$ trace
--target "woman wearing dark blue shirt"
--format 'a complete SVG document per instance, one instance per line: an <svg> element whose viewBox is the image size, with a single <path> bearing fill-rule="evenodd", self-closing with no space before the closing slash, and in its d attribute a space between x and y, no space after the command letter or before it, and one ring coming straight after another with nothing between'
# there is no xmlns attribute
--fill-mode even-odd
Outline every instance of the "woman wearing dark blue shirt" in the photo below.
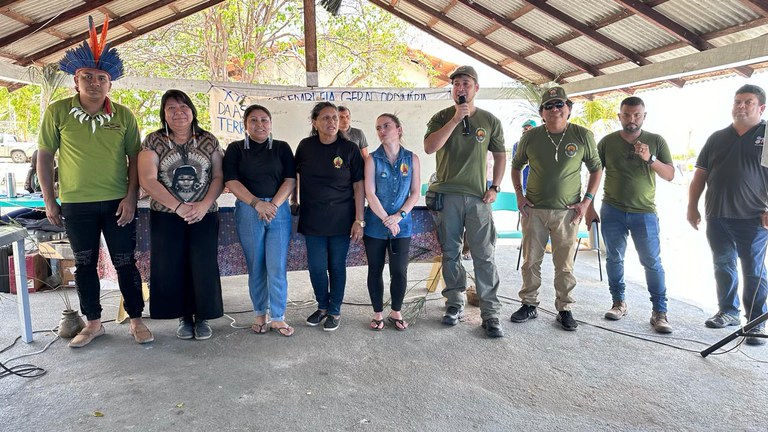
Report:
<svg viewBox="0 0 768 432"><path fill-rule="evenodd" d="M374 311L374 317L370 324L371 329L380 330L384 327L383 312L383 279L382 274L385 261L385 255L389 254L391 310L387 320L398 330L406 330L409 324L402 319L401 308L406 289L410 240L413 222L411 212L419 197L420 165L418 156L403 147L401 143L402 131L400 120L394 114L382 114L377 118L376 129L381 145L377 150L369 155L365 162L365 186L366 196L369 205L365 213L365 224L364 242L369 266L367 284Z"/></svg>
<svg viewBox="0 0 768 432"><path fill-rule="evenodd" d="M243 121L247 132L244 140L231 143L227 148L223 162L225 184L238 199L235 209L237 231L246 259L249 275L248 286L256 317L251 329L257 334L266 333L270 328L287 337L294 333L294 329L285 322L285 313L287 301L287 258L292 225L288 198L295 187L296 173L292 151L286 142L271 139L272 119L268 109L259 105L250 105L244 112ZM271 318L271 325L267 316L268 310Z"/></svg>

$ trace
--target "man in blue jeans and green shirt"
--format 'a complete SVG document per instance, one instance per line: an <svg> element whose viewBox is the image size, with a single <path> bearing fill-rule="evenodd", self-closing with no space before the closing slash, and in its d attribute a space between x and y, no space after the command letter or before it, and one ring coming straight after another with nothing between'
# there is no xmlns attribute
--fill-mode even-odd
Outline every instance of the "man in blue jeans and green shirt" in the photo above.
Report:
<svg viewBox="0 0 768 432"><path fill-rule="evenodd" d="M653 308L649 324L659 333L672 333L672 328L668 321L665 276L660 257L659 222L654 202L656 175L670 182L674 176L674 167L669 149L663 137L641 129L646 116L644 102L639 97L628 97L621 102L618 117L623 129L605 136L598 144L598 152L605 171L604 194L599 219L592 203L587 214L588 227L594 219L601 222L603 238L606 248L606 266L613 303L611 308L605 315L605 319L618 320L627 315L628 307L625 298L624 259L627 246L627 236L631 235L641 263L645 270L646 282Z"/></svg>

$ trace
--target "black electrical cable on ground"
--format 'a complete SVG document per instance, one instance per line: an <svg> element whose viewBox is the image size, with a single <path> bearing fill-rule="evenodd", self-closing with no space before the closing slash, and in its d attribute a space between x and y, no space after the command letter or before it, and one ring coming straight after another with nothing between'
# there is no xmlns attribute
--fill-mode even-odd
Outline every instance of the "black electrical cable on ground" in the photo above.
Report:
<svg viewBox="0 0 768 432"><path fill-rule="evenodd" d="M7 376L13 375L25 378L36 378L46 374L48 372L44 369L31 364L22 364L13 366L9 368L0 361L0 378L3 378Z"/></svg>
<svg viewBox="0 0 768 432"><path fill-rule="evenodd" d="M45 351L54 342L59 339L56 329L51 330L40 330L32 332L34 333L46 333L53 332L56 336L54 339L47 343L43 349L37 352L21 355L2 362L0 360L0 378L3 378L7 376L17 376L25 378L36 378L44 375L48 372L43 368L30 364L21 364L12 366L8 366L6 363L21 358L41 353ZM0 350L0 354L4 353L17 344L18 341L21 340L21 336L17 336L11 344Z"/></svg>

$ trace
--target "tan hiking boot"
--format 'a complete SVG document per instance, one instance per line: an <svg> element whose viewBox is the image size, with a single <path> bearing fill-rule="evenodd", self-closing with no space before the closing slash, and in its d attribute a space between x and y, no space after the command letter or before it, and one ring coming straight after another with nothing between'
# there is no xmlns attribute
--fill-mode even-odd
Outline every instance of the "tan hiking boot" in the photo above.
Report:
<svg viewBox="0 0 768 432"><path fill-rule="evenodd" d="M605 314L605 318L611 320L619 320L628 314L628 308L626 302L620 301L622 302L614 302L612 308Z"/></svg>
<svg viewBox="0 0 768 432"><path fill-rule="evenodd" d="M667 319L667 314L664 312L656 312L654 311L650 320L650 323L653 327L656 332L665 334L672 333L672 328L670 324Z"/></svg>

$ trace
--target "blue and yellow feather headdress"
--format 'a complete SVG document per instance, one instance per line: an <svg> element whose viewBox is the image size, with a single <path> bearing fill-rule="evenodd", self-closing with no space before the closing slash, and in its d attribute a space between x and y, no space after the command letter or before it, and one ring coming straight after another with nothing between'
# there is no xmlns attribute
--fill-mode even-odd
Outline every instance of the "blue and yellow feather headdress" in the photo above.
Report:
<svg viewBox="0 0 768 432"><path fill-rule="evenodd" d="M109 74L112 81L120 79L124 74L123 63L116 48L111 48L109 43L106 40L108 27L109 17L105 17L105 20L100 37L97 35L93 20L89 15L89 40L83 42L82 45L67 51L59 63L60 70L74 76L79 69L88 68L101 70Z"/></svg>

